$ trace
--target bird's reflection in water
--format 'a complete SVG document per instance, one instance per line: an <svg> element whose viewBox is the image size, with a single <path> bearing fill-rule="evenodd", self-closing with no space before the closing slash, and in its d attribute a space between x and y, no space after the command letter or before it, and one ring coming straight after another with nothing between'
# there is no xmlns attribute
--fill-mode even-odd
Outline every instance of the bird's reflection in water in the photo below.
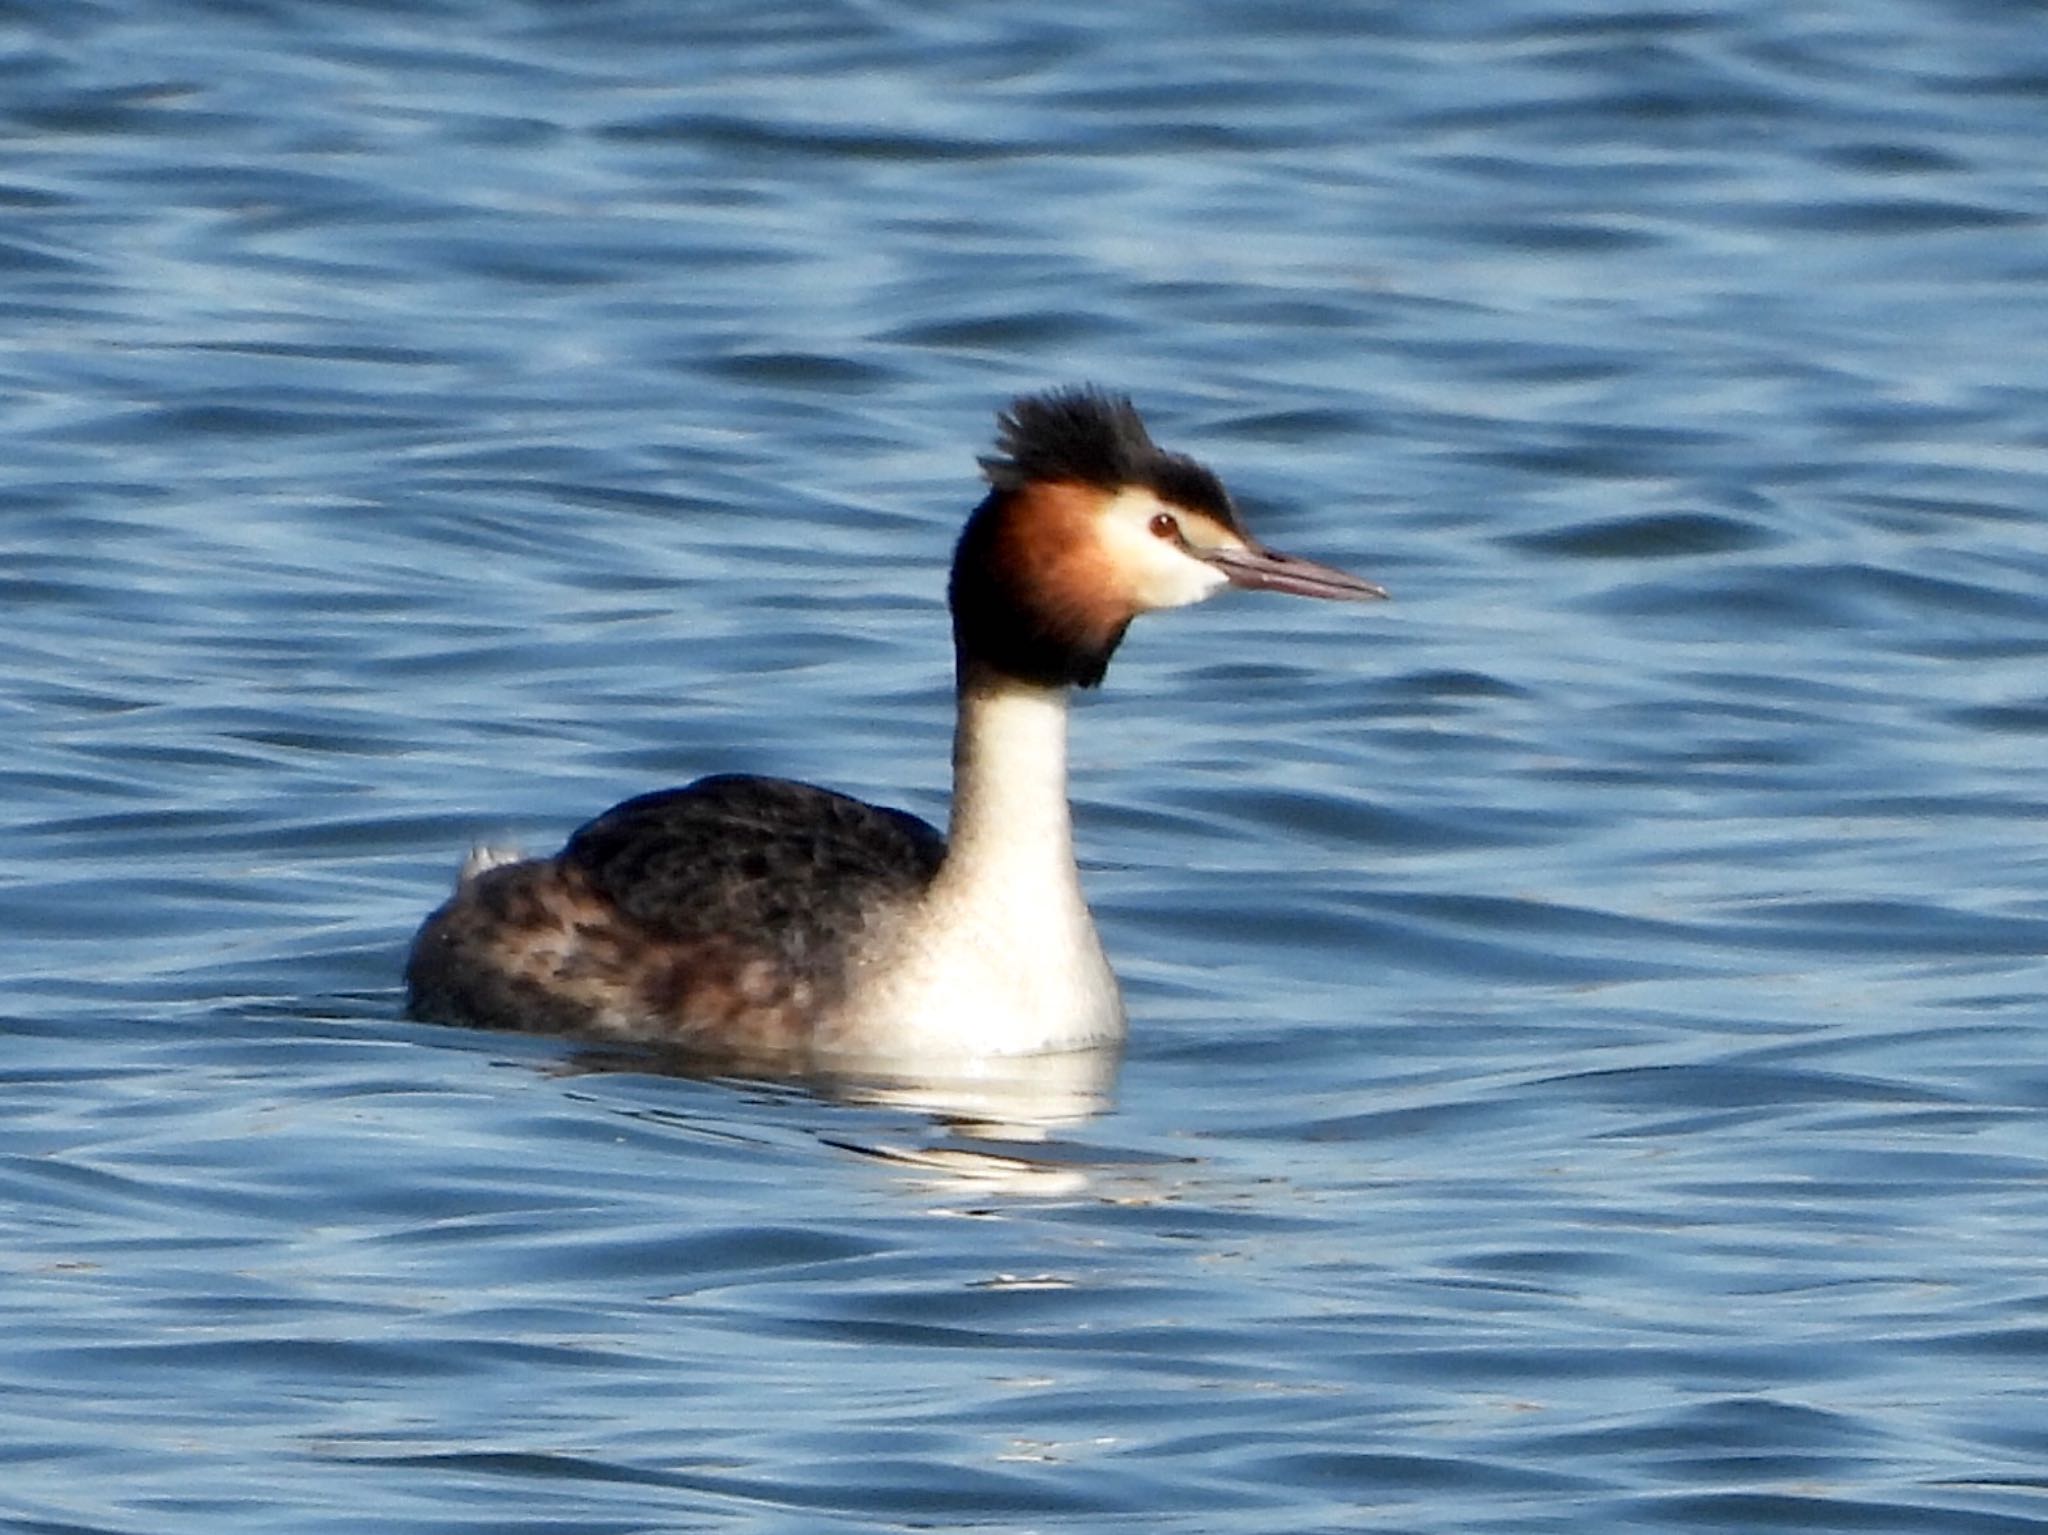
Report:
<svg viewBox="0 0 2048 1535"><path fill-rule="evenodd" d="M858 1071L795 1069L792 1062L714 1057L665 1049L604 1046L580 1048L559 1066L564 1072L649 1074L798 1091L825 1102L906 1111L928 1120L935 1134L923 1144L884 1143L831 1133L822 1137L828 1145L902 1168L924 1189L1044 1196L1082 1192L1090 1182L1087 1162L1061 1159L1055 1150L1058 1138L1110 1108L1121 1055L1120 1045L1036 1055L959 1060L942 1071L910 1070L899 1062L871 1062Z"/></svg>

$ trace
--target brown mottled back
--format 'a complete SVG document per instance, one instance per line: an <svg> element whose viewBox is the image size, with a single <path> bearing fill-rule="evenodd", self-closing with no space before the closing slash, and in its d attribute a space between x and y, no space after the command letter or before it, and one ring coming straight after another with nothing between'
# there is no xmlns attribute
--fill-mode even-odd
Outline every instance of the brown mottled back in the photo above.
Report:
<svg viewBox="0 0 2048 1535"><path fill-rule="evenodd" d="M810 786L772 779L723 776L624 802L577 831L559 856L490 868L464 883L420 931L408 968L412 1012L433 1020L663 1042L685 1047L715 1040L719 1053L770 1058L800 1056L813 1022L843 999L850 956L870 921L921 895L945 853L942 837L918 819Z"/></svg>

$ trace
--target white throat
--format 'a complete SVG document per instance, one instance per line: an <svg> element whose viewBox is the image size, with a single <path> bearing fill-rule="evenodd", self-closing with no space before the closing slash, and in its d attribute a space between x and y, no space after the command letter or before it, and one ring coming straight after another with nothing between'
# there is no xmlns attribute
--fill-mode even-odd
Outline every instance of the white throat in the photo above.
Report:
<svg viewBox="0 0 2048 1535"><path fill-rule="evenodd" d="M1067 789L1067 692L983 673L962 679L953 756L954 784L949 836L950 852L939 881L962 890L992 885L1049 894L1053 888L1079 890Z"/></svg>
<svg viewBox="0 0 2048 1535"><path fill-rule="evenodd" d="M863 988L847 1023L857 1051L954 1056L1012 1055L1086 1047L1121 1038L1124 1022L1121 1000L1085 902L1075 861L1067 786L1067 693L968 666L962 667L954 752L954 788L948 853L928 892Z"/></svg>

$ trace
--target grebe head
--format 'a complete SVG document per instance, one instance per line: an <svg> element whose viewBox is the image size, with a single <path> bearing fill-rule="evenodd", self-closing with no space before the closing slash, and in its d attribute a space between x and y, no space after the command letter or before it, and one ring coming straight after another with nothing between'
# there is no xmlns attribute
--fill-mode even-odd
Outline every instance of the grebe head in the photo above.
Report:
<svg viewBox="0 0 2048 1535"><path fill-rule="evenodd" d="M1202 464L1156 447L1131 401L1090 388L1075 388L1018 399L999 419L997 453L980 461L992 488L959 539L949 591L959 655L1040 686L1097 685L1130 620L1145 612L1199 602L1230 585L1335 600L1383 599L1385 590L1341 570L1267 549L1249 535L1221 481Z"/></svg>

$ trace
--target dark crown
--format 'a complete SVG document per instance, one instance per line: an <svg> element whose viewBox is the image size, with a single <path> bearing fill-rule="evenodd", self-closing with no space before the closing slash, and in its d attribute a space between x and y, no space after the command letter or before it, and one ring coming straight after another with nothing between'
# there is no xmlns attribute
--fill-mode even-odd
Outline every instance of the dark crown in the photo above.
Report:
<svg viewBox="0 0 2048 1535"><path fill-rule="evenodd" d="M1207 513L1231 528L1239 526L1230 499L1215 475L1191 459L1159 449L1130 398L1090 386L1075 386L1017 399L998 417L997 452L980 460L986 478L997 491L1015 491L1032 482L1077 482L1112 491L1141 486L1151 489L1164 500Z"/></svg>
<svg viewBox="0 0 2048 1535"><path fill-rule="evenodd" d="M1083 385L1016 399L997 419L997 452L980 460L986 478L996 489L1015 490L1030 482L1073 481L1111 489L1147 482L1152 465L1161 455L1131 400Z"/></svg>

